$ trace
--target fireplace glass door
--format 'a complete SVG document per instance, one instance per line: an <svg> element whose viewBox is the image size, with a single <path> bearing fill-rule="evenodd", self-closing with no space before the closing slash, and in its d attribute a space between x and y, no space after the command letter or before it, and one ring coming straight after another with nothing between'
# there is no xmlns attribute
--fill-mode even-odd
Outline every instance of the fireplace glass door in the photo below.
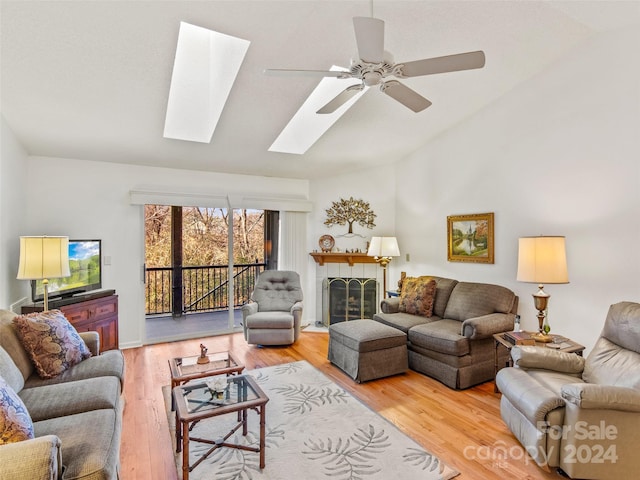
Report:
<svg viewBox="0 0 640 480"><path fill-rule="evenodd" d="M326 278L323 282L323 318L326 326L336 323L358 319L371 319L376 312L377 300L377 280L374 278L348 278L338 277L336 278Z"/></svg>

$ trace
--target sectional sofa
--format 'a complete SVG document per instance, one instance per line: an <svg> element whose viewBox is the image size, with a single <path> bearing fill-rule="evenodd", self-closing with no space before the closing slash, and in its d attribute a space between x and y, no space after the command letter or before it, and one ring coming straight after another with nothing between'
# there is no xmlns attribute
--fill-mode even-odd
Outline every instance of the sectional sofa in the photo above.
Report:
<svg viewBox="0 0 640 480"><path fill-rule="evenodd" d="M114 480L118 478L123 401L122 392L124 376L124 362L122 353L118 350L99 353L99 338L97 332L79 333L92 355L53 378L44 379L39 376L22 344L13 321L15 313L0 309L0 376L11 389L16 392L24 404L32 421L35 438L0 445L0 480L51 479Z"/></svg>
<svg viewBox="0 0 640 480"><path fill-rule="evenodd" d="M496 346L492 334L513 330L518 304L518 297L510 290L501 286L483 283L462 282L452 279L434 276L422 276L414 278L405 278L402 282L400 296L381 301L381 312L373 316L374 320L403 331L407 336L408 358L410 368L434 378L454 389L464 389L494 379ZM412 303L417 304L420 311L426 303L428 312L414 313L411 308L401 308ZM505 348L497 352L500 364L504 365L509 356ZM404 295L406 288L413 290L413 296Z"/></svg>

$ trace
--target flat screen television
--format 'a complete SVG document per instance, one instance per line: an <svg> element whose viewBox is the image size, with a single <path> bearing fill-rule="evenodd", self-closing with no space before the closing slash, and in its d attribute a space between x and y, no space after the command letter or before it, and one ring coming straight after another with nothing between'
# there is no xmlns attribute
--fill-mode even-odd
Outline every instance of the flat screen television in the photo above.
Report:
<svg viewBox="0 0 640 480"><path fill-rule="evenodd" d="M68 241L70 277L49 279L48 294L49 299L69 297L76 294L102 289L101 266L102 255L101 250L101 240L73 240ZM44 288L41 280L32 280L31 285L33 302L42 301L44 296Z"/></svg>

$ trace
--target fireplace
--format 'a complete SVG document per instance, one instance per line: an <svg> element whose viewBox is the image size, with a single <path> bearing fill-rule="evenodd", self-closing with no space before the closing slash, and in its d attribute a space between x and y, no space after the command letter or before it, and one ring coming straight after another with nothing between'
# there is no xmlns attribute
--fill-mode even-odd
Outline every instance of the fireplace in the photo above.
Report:
<svg viewBox="0 0 640 480"><path fill-rule="evenodd" d="M323 325L328 326L332 324L350 320L370 318L376 313L378 284L376 278L353 278L336 277L323 279L322 310Z"/></svg>

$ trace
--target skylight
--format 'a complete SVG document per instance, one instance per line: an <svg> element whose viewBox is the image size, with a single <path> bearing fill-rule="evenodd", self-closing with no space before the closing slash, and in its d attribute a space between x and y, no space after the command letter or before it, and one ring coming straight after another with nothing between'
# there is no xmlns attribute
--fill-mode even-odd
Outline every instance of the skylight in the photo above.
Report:
<svg viewBox="0 0 640 480"><path fill-rule="evenodd" d="M268 150L272 152L277 152L297 154L304 154L340 117L367 91L369 87L364 88L334 112L330 114L317 114L316 112L350 85L348 81L332 77L324 77L287 125L276 139ZM342 67L332 66L331 71L345 71Z"/></svg>
<svg viewBox="0 0 640 480"><path fill-rule="evenodd" d="M227 99L250 43L249 41L237 38L183 22L181 21L169 95L163 136L167 138L206 143L210 142Z"/></svg>

